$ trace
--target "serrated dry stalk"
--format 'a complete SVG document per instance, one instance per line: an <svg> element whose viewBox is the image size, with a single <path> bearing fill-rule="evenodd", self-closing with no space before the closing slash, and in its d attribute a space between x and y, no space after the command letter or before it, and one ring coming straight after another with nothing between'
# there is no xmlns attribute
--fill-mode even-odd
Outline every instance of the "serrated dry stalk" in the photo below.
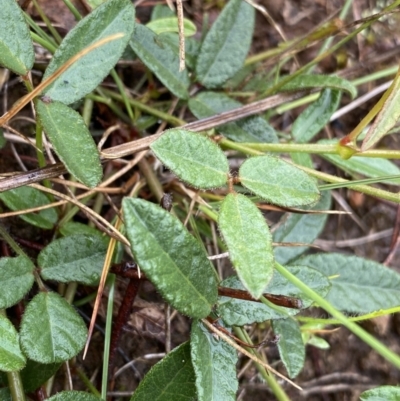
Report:
<svg viewBox="0 0 400 401"><path fill-rule="evenodd" d="M311 92L309 91L300 91L292 93L287 93L275 95L253 103L207 118L181 126L180 128L191 130L197 132L209 130L223 124L241 119L267 110L280 105L289 101L296 100ZM43 180L57 177L67 172L65 167L61 162L53 165L5 178L0 181L0 192L42 181ZM118 158L134 154L143 150L147 150L151 144L164 133L161 133L123 144L103 150L101 154L101 160L104 161Z"/></svg>

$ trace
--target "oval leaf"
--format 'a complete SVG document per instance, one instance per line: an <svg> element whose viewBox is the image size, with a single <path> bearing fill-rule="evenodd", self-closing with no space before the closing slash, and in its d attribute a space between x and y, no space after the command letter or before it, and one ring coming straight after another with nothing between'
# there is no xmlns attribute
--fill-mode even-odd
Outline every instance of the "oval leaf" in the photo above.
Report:
<svg viewBox="0 0 400 401"><path fill-rule="evenodd" d="M42 364L28 359L26 365L22 371L20 372L21 378L25 392L28 393L33 392L53 376L58 370L61 366L61 363L46 364Z"/></svg>
<svg viewBox="0 0 400 401"><path fill-rule="evenodd" d="M134 51L141 60L172 93L178 97L184 99L188 99L188 87L190 82L187 71L179 71L179 57L170 47L165 45L159 40L157 35L150 29L142 25L136 25L134 35L130 41L130 45Z"/></svg>
<svg viewBox="0 0 400 401"><path fill-rule="evenodd" d="M18 371L22 369L26 364L26 360L20 349L18 334L15 328L9 320L4 316L0 314L0 371L7 372L14 371Z"/></svg>
<svg viewBox="0 0 400 401"><path fill-rule="evenodd" d="M197 188L206 189L224 186L227 182L229 170L228 160L220 148L213 142L202 135L181 129L171 129L151 144L151 148L157 157L164 164L171 170L181 179L187 183Z"/></svg>
<svg viewBox="0 0 400 401"><path fill-rule="evenodd" d="M330 119L330 118L339 106L341 97L341 91L327 88L322 90L319 98L304 110L297 118L293 124L292 129L292 135L296 143L306 143L313 139L316 134L323 129Z"/></svg>
<svg viewBox="0 0 400 401"><path fill-rule="evenodd" d="M26 186L13 189L4 192L0 192L0 199L5 203L7 207L14 211L26 209L50 204L50 202L46 195L37 189ZM35 226L45 229L52 229L58 220L58 216L54 208L48 208L35 213L28 213L19 216L21 219Z"/></svg>
<svg viewBox="0 0 400 401"><path fill-rule="evenodd" d="M94 285L98 283L103 267L107 249L107 245L102 238L96 235L80 234L74 235L54 240L41 251L38 257L38 264L41 269L40 273L43 279L48 280L54 280L65 283L74 281L89 285Z"/></svg>
<svg viewBox="0 0 400 401"><path fill-rule="evenodd" d="M387 309L400 305L400 275L394 271L378 263L358 257L332 253L329 254L319 254L306 256L296 261L296 264L299 264L312 267L329 277L334 276L331 280L332 286L326 298L336 309L353 313L367 313L382 309Z"/></svg>
<svg viewBox="0 0 400 401"><path fill-rule="evenodd" d="M34 280L33 272L35 267L29 259L23 256L19 256L14 258L6 257L0 258L0 280L1 284L0 299L0 308L2 309L7 308L19 302L30 289L32 287Z"/></svg>
<svg viewBox="0 0 400 401"><path fill-rule="evenodd" d="M207 88L214 88L220 86L240 69L250 48L254 27L255 11L252 6L241 0L230 0L220 14L203 41L196 65L196 72L198 80Z"/></svg>
<svg viewBox="0 0 400 401"><path fill-rule="evenodd" d="M297 376L303 368L305 360L305 347L303 341L302 336L298 322L292 318L285 319L272 321L272 327L274 332L279 338L277 345L281 359L287 371L290 378L293 378Z"/></svg>
<svg viewBox="0 0 400 401"><path fill-rule="evenodd" d="M65 361L73 357L78 354L85 344L87 333L86 326L80 317L66 300L55 293L47 292L42 292L35 296L28 305L22 319L20 333L20 342L25 354L32 360L46 364Z"/></svg>
<svg viewBox="0 0 400 401"><path fill-rule="evenodd" d="M325 213L317 214L313 214L288 213L283 216L276 230L273 231L273 242L303 243L308 243L311 245L317 238L324 228L328 215ZM306 246L291 246L288 243L288 246L278 246L274 247L274 255L276 260L281 264L285 264L304 253L309 248ZM311 210L329 210L331 206L331 196L329 191L323 191L320 200Z"/></svg>
<svg viewBox="0 0 400 401"><path fill-rule="evenodd" d="M236 400L236 394L238 387L238 381L236 371L236 365L238 360L237 351L230 345L224 341L216 337L199 321L194 321L192 324L190 341L192 362L196 377L196 384L198 401L232 401Z"/></svg>
<svg viewBox="0 0 400 401"><path fill-rule="evenodd" d="M237 142L262 142L269 143L278 141L278 138L273 128L264 118L257 116L254 116L219 126L217 130L226 137ZM222 93L210 92L203 92L189 100L188 104L191 111L198 119L207 118L226 111L241 107L241 103Z"/></svg>
<svg viewBox="0 0 400 401"><path fill-rule="evenodd" d="M23 13L16 1L10 0L0 0L0 7L1 11L0 16L0 64L19 75L26 75L32 69L34 61L34 50L28 27Z"/></svg>
<svg viewBox="0 0 400 401"><path fill-rule="evenodd" d="M247 198L243 195L239 194L228 194L222 203L220 210L218 222L222 234L228 248L231 261L237 271L240 278L245 287L256 300L261 296L264 289L272 277L274 261L272 246L272 237L268 227L263 216L256 206Z"/></svg>
<svg viewBox="0 0 400 401"><path fill-rule="evenodd" d="M314 179L309 176L304 172L291 164L279 158L271 156L260 156L247 159L240 167L239 174L241 184L262 198L273 204L286 207L294 207L314 203L319 200L320 194Z"/></svg>
<svg viewBox="0 0 400 401"><path fill-rule="evenodd" d="M159 18L152 21L146 24L147 27L157 34L168 32L174 32L179 33L178 22L178 18L174 16L173 17L163 18ZM193 36L196 32L196 27L193 22L185 18L183 20L184 36Z"/></svg>
<svg viewBox="0 0 400 401"><path fill-rule="evenodd" d="M202 318L208 315L217 298L217 285L215 273L212 265L208 259L203 247L185 228L180 221L159 206L140 199L124 198L123 203L123 208L127 233L135 259L141 268L167 301L175 308L182 313L192 317Z"/></svg>
<svg viewBox="0 0 400 401"><path fill-rule="evenodd" d="M223 319L226 324L230 326L241 326L256 322L260 323L272 319L283 319L289 316L299 313L299 310L286 308L282 307L278 308L273 308L261 303L241 300L228 297L219 297L218 304L218 313ZM322 296L326 295L330 288L330 283L328 278L321 273L314 269L303 266L288 266L287 269L298 278ZM285 295L301 299L303 308L309 307L313 301L306 297L301 291L275 270L273 277L263 292L278 295ZM238 289L244 289L243 285L236 276L232 276L222 282L221 286Z"/></svg>
<svg viewBox="0 0 400 401"><path fill-rule="evenodd" d="M101 401L102 399L91 394L86 392L78 391L64 391L58 393L52 397L48 398L48 401Z"/></svg>
<svg viewBox="0 0 400 401"><path fill-rule="evenodd" d="M124 36L100 46L78 60L45 89L44 93L53 100L59 101L66 104L70 104L78 100L96 88L102 81L119 59L127 45L133 32L135 15L134 8L129 0L109 0L97 8L75 26L64 39L54 55L45 72L43 79L47 78L77 53L102 39L118 33L123 33Z"/></svg>
<svg viewBox="0 0 400 401"><path fill-rule="evenodd" d="M363 392L360 396L360 401L398 401L400 398L400 388L396 386L380 386L380 387Z"/></svg>
<svg viewBox="0 0 400 401"><path fill-rule="evenodd" d="M342 78L332 75L305 74L295 77L289 82L283 86L280 90L299 90L318 87L325 88L330 88L338 90L347 92L353 99L357 96L357 89L353 84L346 80Z"/></svg>
<svg viewBox="0 0 400 401"><path fill-rule="evenodd" d="M75 111L69 107L59 102L55 102L45 103L39 100L36 105L38 116L44 129L52 144L55 151L70 173L76 177L81 182L89 187L95 187L100 181L102 177L102 170L99 153L94 141L84 122L83 118Z"/></svg>
<svg viewBox="0 0 400 401"><path fill-rule="evenodd" d="M186 342L173 350L152 368L141 382L135 391L130 401L146 401L150 400L155 401L193 401L196 397L195 376L191 360L190 351L190 343Z"/></svg>

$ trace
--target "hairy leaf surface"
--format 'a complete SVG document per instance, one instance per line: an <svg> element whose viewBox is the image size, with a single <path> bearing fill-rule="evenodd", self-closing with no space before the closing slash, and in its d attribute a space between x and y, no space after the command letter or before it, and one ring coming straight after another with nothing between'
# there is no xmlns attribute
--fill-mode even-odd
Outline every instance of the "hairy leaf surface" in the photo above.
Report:
<svg viewBox="0 0 400 401"><path fill-rule="evenodd" d="M45 72L43 79L47 78L77 53L102 39L118 33L125 34L120 38L109 42L93 50L78 60L45 89L44 93L53 100L68 104L74 103L93 90L98 86L120 58L130 39L133 32L135 20L135 12L134 8L129 0L108 0L98 7L82 20L68 33L55 53Z"/></svg>
<svg viewBox="0 0 400 401"><path fill-rule="evenodd" d="M94 187L99 183L102 177L102 170L99 153L95 143L81 115L71 108L60 102L54 102L46 103L39 100L36 105L38 117L52 144L55 151L70 173L76 177L81 182L89 187Z"/></svg>
<svg viewBox="0 0 400 401"><path fill-rule="evenodd" d="M202 318L208 315L217 298L217 285L215 273L212 265L208 259L203 247L186 229L178 219L157 205L141 199L125 198L123 202L123 209L127 233L136 262L168 302L175 308L182 313L192 317Z"/></svg>
<svg viewBox="0 0 400 401"><path fill-rule="evenodd" d="M237 351L230 345L224 341L216 337L199 321L194 321L192 325L190 342L192 363L196 376L196 384L198 401L235 401L238 387L238 383L236 371L236 364L238 360Z"/></svg>
<svg viewBox="0 0 400 401"><path fill-rule="evenodd" d="M22 319L20 333L20 342L25 354L31 359L35 361L47 364L57 362L62 362L72 358L80 352L85 344L87 332L86 326L80 317L67 301L56 293L48 292L41 292L32 299L26 309Z"/></svg>
<svg viewBox="0 0 400 401"><path fill-rule="evenodd" d="M308 175L303 171L289 163L277 157L266 155L249 158L242 164L239 170L239 176L241 184L263 199L280 206L289 207L294 207L314 203L319 200L320 195L315 180Z"/></svg>
<svg viewBox="0 0 400 401"><path fill-rule="evenodd" d="M220 14L210 30L207 34L204 40L197 60L196 71L198 80L207 88L214 88L221 85L241 68L249 51L254 27L255 11L252 6L241 0L230 0Z"/></svg>
<svg viewBox="0 0 400 401"><path fill-rule="evenodd" d="M329 277L332 276L331 282L332 286L326 298L335 308L344 311L355 313L367 313L382 309L391 308L400 304L400 274L376 262L355 256L344 255L335 253L319 254L305 256L294 263L312 267Z"/></svg>
<svg viewBox="0 0 400 401"><path fill-rule="evenodd" d="M222 186L227 183L229 169L228 160L220 148L213 142L204 136L182 129L171 129L164 134L152 143L150 147L160 161L176 174L180 179L197 188L206 189L210 189Z"/></svg>
<svg viewBox="0 0 400 401"><path fill-rule="evenodd" d="M130 400L131 401L189 401L194 401L196 397L195 376L191 360L190 349L190 343L186 342L173 350L159 362L151 368L151 369L140 383Z"/></svg>
<svg viewBox="0 0 400 401"><path fill-rule="evenodd" d="M272 237L268 227L263 216L253 202L243 195L239 194L228 194L223 201L220 210L218 222L220 229L229 251L230 258L239 276L245 287L255 299L259 298L262 292L272 277L274 261L272 246Z"/></svg>
<svg viewBox="0 0 400 401"><path fill-rule="evenodd" d="M0 27L0 64L17 74L21 75L25 75L32 69L34 61L34 50L28 27L23 12L15 0L0 0Z"/></svg>

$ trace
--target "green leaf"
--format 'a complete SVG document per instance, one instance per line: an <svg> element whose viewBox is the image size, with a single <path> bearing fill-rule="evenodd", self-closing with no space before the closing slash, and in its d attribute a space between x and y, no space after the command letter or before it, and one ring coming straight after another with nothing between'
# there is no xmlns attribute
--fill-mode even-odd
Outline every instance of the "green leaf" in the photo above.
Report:
<svg viewBox="0 0 400 401"><path fill-rule="evenodd" d="M223 237L228 247L230 258L242 282L251 295L256 299L260 297L265 287L272 278L274 262L272 246L272 237L265 219L253 202L243 195L239 194L228 194L222 203L220 210L218 222Z"/></svg>
<svg viewBox="0 0 400 401"><path fill-rule="evenodd" d="M394 175L400 175L400 168L391 161L386 159L365 157L359 156L345 160L341 156L332 154L321 154L320 156L326 159L344 171L352 175L359 174L366 176L366 177L377 178L381 176ZM400 179L396 179L392 180L381 180L391 185L400 185ZM334 144L338 143L338 140L320 140L318 144Z"/></svg>
<svg viewBox="0 0 400 401"><path fill-rule="evenodd" d="M327 220L328 215L324 213L316 214L286 213L281 219L278 227L273 232L273 242L304 243L312 244L322 231ZM274 247L274 255L276 260L281 264L285 264L304 253L309 248L306 246L291 246L288 243L288 246L278 246ZM309 210L329 210L331 206L331 196L329 191L323 191L319 202Z"/></svg>
<svg viewBox="0 0 400 401"><path fill-rule="evenodd" d="M86 392L78 391L62 391L53 396L49 398L48 397L48 401L101 401L102 399L91 394Z"/></svg>
<svg viewBox="0 0 400 401"><path fill-rule="evenodd" d="M294 78L289 82L283 86L280 90L299 90L318 87L325 88L329 88L347 92L353 100L357 95L357 90L355 86L351 83L345 79L332 75L303 74Z"/></svg>
<svg viewBox="0 0 400 401"><path fill-rule="evenodd" d="M195 375L193 369L190 353L190 343L186 342L173 350L159 362L155 365L151 369L140 383L130 400L131 401L194 401L196 398Z"/></svg>
<svg viewBox="0 0 400 401"><path fill-rule="evenodd" d="M397 401L400 399L400 387L394 386L381 386L374 389L368 390L364 392L360 395L360 401Z"/></svg>
<svg viewBox="0 0 400 401"><path fill-rule="evenodd" d="M43 279L48 280L54 280L65 283L74 281L89 285L96 285L99 281L103 267L107 249L107 246L103 239L96 235L80 234L70 236L61 238L53 241L42 250L38 257L38 264L41 269L40 273Z"/></svg>
<svg viewBox="0 0 400 401"><path fill-rule="evenodd" d="M32 360L46 364L65 361L77 355L83 347L86 341L87 331L85 324L80 317L66 300L55 293L49 292L41 292L32 299L26 309L22 319L20 333L20 342L25 354Z"/></svg>
<svg viewBox="0 0 400 401"><path fill-rule="evenodd" d="M54 375L59 369L61 367L61 363L43 364L28 359L26 365L22 371L20 372L21 378L25 392L28 393L35 391L38 388Z"/></svg>
<svg viewBox="0 0 400 401"><path fill-rule="evenodd" d="M38 117L52 144L55 151L70 173L76 177L81 182L89 187L95 187L100 181L102 177L102 170L99 153L94 141L81 115L69 107L59 102L55 102L45 103L39 100L36 105Z"/></svg>
<svg viewBox="0 0 400 401"><path fill-rule="evenodd" d="M33 285L34 279L33 270L34 272L35 267L29 259L23 256L16 257L4 257L0 258L0 281L1 285L0 298L0 309L11 307L20 301Z"/></svg>
<svg viewBox="0 0 400 401"><path fill-rule="evenodd" d="M302 336L298 322L292 318L285 319L272 321L272 327L274 332L279 338L277 345L281 359L287 371L290 378L293 378L297 376L303 368L305 360L305 347L302 338Z"/></svg>
<svg viewBox="0 0 400 401"><path fill-rule="evenodd" d="M26 75L32 68L35 59L33 45L30 35L29 30L22 11L15 0L0 0L0 7L1 11L0 16L0 64L19 75Z"/></svg>
<svg viewBox="0 0 400 401"><path fill-rule="evenodd" d="M15 328L12 324L9 319L4 316L0 314L0 370L6 372L14 371L18 371L22 369L26 364L26 360L24 356L21 351L19 344L18 334Z"/></svg>
<svg viewBox="0 0 400 401"><path fill-rule="evenodd" d="M165 133L155 141L150 146L157 158L171 170L181 179L187 183L197 188L206 189L210 189L223 186L227 183L229 169L228 160L220 148L213 142L204 136L182 129L171 129Z"/></svg>
<svg viewBox="0 0 400 401"><path fill-rule="evenodd" d="M198 401L232 401L236 400L236 394L238 387L238 381L236 373L236 365L238 360L237 351L230 345L224 341L216 337L199 321L193 321L191 331L191 337L190 341L192 362L196 377L197 397Z"/></svg>
<svg viewBox="0 0 400 401"><path fill-rule="evenodd" d="M200 42L193 38L194 37L190 37L185 39L185 63L190 69L194 69L195 64L200 48ZM179 57L179 35L175 33L167 32L166 33L160 34L157 38L158 43L163 46L169 46L173 52Z"/></svg>
<svg viewBox="0 0 400 401"><path fill-rule="evenodd" d="M97 229L86 224L81 223L72 221L70 221L65 223L61 226L59 228L60 233L64 236L69 236L79 234L87 234L91 236L98 236L98 237L103 239L103 241L107 243L108 241L107 237L102 234L102 232Z"/></svg>
<svg viewBox="0 0 400 401"><path fill-rule="evenodd" d="M304 110L297 118L293 124L292 129L292 135L296 143L306 143L313 139L316 134L323 129L330 119L330 118L339 106L341 97L341 92L338 90L327 88L322 90L319 98Z"/></svg>
<svg viewBox="0 0 400 401"><path fill-rule="evenodd" d="M146 26L158 35L159 34L167 32L172 32L179 33L178 22L178 18L174 16L172 17L161 18L153 20L146 24ZM184 36L193 36L197 30L195 24L191 21L185 18L183 20Z"/></svg>
<svg viewBox="0 0 400 401"><path fill-rule="evenodd" d="M129 0L109 0L97 8L81 21L68 33L55 53L45 72L43 79L47 78L77 53L102 39L118 33L123 33L124 36L100 46L78 60L45 89L44 93L53 100L68 104L73 103L92 91L100 84L120 58L133 33L135 14L134 8Z"/></svg>
<svg viewBox="0 0 400 401"><path fill-rule="evenodd" d="M26 209L50 204L50 202L46 195L37 189L26 186L13 189L4 192L0 192L0 198L5 204L9 208L14 211ZM28 213L19 216L21 219L35 226L45 229L52 229L58 220L58 216L54 208L48 208L35 213Z"/></svg>
<svg viewBox="0 0 400 401"><path fill-rule="evenodd" d="M262 198L273 204L286 207L294 207L314 203L319 200L320 194L314 179L298 168L287 162L279 158L272 156L266 155L247 159L241 166L239 172L239 176L241 184Z"/></svg>
<svg viewBox="0 0 400 401"><path fill-rule="evenodd" d="M240 69L250 48L254 27L255 11L252 6L241 0L230 0L220 14L210 30L207 34L204 40L197 60L196 71L198 81L208 88L214 88L220 86Z"/></svg>
<svg viewBox="0 0 400 401"><path fill-rule="evenodd" d="M1 149L5 146L7 142L4 136L4 132L2 128L0 128L0 149Z"/></svg>
<svg viewBox="0 0 400 401"><path fill-rule="evenodd" d="M230 326L241 326L258 322L258 323L273 319L282 319L295 314L299 313L299 310L280 307L280 310L271 308L265 304L249 301L245 301L228 297L219 297L218 302L218 313L223 319L226 324ZM316 270L305 266L287 266L288 270L311 288L322 296L324 296L328 293L330 286L328 278ZM290 296L301 299L303 304L303 308L309 307L313 301L304 296L301 291L285 278L275 271L273 277L262 293L267 292L273 294ZM236 276L232 276L220 283L220 286L238 289L244 289L243 285Z"/></svg>
<svg viewBox="0 0 400 401"><path fill-rule="evenodd" d="M161 4L157 4L152 8L151 17L151 21L157 20L158 19L172 17L176 16L175 12L168 6L166 5Z"/></svg>
<svg viewBox="0 0 400 401"><path fill-rule="evenodd" d="M217 299L217 283L214 269L202 246L186 229L179 220L157 205L140 199L124 198L123 203L123 209L127 233L135 259L141 268L167 301L175 308L182 313L192 317L202 318L207 316L210 312Z"/></svg>
<svg viewBox="0 0 400 401"><path fill-rule="evenodd" d="M373 261L354 256L332 253L328 254L319 254L306 256L296 261L296 265L299 264L312 267L331 278L332 287L326 298L336 309L353 313L367 313L382 309L386 309L400 305L400 275L391 269Z"/></svg>
<svg viewBox="0 0 400 401"><path fill-rule="evenodd" d="M0 400L3 401L13 401L9 388L1 388L0 391Z"/></svg>
<svg viewBox="0 0 400 401"><path fill-rule="evenodd" d="M324 339L320 337L312 335L308 340L307 343L307 345L309 345L313 346L322 350L326 350L330 349L330 344Z"/></svg>
<svg viewBox="0 0 400 401"><path fill-rule="evenodd" d="M158 36L150 29L142 25L136 24L135 31L133 36L130 41L130 45L134 51L141 60L173 94L182 99L187 99L189 95L188 92L189 83L190 83L187 70L179 72L179 56L168 46L163 45L161 41L158 40Z"/></svg>
<svg viewBox="0 0 400 401"><path fill-rule="evenodd" d="M254 116L219 126L217 130L226 137L237 142L262 142L269 143L278 141L278 138L273 128L264 118L257 116ZM199 119L210 117L239 107L243 105L239 102L222 93L210 92L203 92L195 97L190 99L188 104L191 112Z"/></svg>

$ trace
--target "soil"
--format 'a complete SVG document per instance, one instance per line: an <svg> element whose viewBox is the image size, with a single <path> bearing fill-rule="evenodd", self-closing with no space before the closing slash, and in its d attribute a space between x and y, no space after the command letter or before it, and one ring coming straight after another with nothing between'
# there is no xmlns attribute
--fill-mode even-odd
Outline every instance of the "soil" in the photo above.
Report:
<svg viewBox="0 0 400 401"><path fill-rule="evenodd" d="M380 385L399 385L400 372L373 351L345 328L320 335L331 345L329 350L321 350L308 345L305 367L294 381L303 388L303 393L282 382L291 400L324 401L357 401L361 392ZM400 222L398 205L357 194L350 190L337 190L337 197L351 206L354 215L330 216L318 244L324 250L357 255L384 263L390 254L388 265L400 273L400 254L397 250L396 238L390 231L382 238L371 241L370 236L396 227ZM126 401L153 364L159 361L166 349L165 307L163 301L148 281L141 285L138 297L131 308L120 339L114 365L115 378L109 399ZM256 54L274 47L282 41L277 25L287 41L302 37L328 18L337 17L345 2L338 0L279 0L271 1L261 0L257 2L269 12L269 18L258 12L251 54ZM399 61L400 14L394 14L371 26L367 33L350 42L341 50L321 62L315 71L321 73L337 72L351 78L360 77L387 67L397 65ZM96 387L100 389L103 346L104 313L101 309L87 358L83 361L81 355L77 359L74 367L83 370ZM267 385L263 383L253 365L248 365L245 357L239 357L238 372L247 365L240 377L239 401L275 400ZM395 352L400 353L400 315L396 314L364 323L363 327ZM351 131L378 99L373 98L329 126L319 137L340 137ZM209 16L210 23L218 16L220 1L191 0L184 3L185 15L196 23L200 33L205 11ZM29 239L34 243L44 244L48 240L39 229L28 228L19 218L7 218L5 224L11 235L18 239ZM189 339L190 319L170 311L171 343L172 348ZM363 0L354 0L345 24L379 11L378 2ZM1 114L23 94L15 77L11 76L7 86L0 87L2 99ZM69 30L73 24L54 4L49 8L50 3L63 3L59 1L39 2L54 22L61 25L60 32ZM115 123L117 117L102 105L96 105L94 128L103 129ZM9 143L0 153L0 172L19 171ZM311 60L317 54L319 47L313 46L299 53L285 68L291 71ZM301 110L296 109L271 120L277 130L286 130ZM148 20L152 7L159 1L137 1L137 17L143 24ZM265 354L273 367L285 374L276 346L265 348ZM34 152L18 144L17 149L29 169L35 168ZM118 276L116 310L121 302L129 279ZM344 174L317 157L313 160L320 169L335 174ZM65 388L65 371L61 369L55 379L53 392ZM141 66L134 64L125 68L125 77L142 74ZM382 82L377 81L358 88L360 97ZM83 317L88 321L92 312L92 305L87 304L79 309ZM398 149L398 138L392 136L383 142L386 147ZM78 287L77 298L82 298L92 292L92 288ZM136 134L127 129L114 141L121 141ZM74 389L86 389L73 371ZM24 132L33 128L22 120L16 128ZM364 238L357 246L346 245L346 240ZM324 312L315 308L310 313L320 317ZM337 43L343 36L340 32L333 40ZM27 246L32 257L38 253ZM121 199L116 196L112 198L118 205ZM350 100L344 95L342 105ZM363 227L357 224L356 219L364 223ZM113 214L108 208L103 214ZM30 115L30 110L26 109L23 114ZM337 202L334 207L343 210ZM83 222L85 215L78 215ZM145 191L142 196L151 196Z"/></svg>

